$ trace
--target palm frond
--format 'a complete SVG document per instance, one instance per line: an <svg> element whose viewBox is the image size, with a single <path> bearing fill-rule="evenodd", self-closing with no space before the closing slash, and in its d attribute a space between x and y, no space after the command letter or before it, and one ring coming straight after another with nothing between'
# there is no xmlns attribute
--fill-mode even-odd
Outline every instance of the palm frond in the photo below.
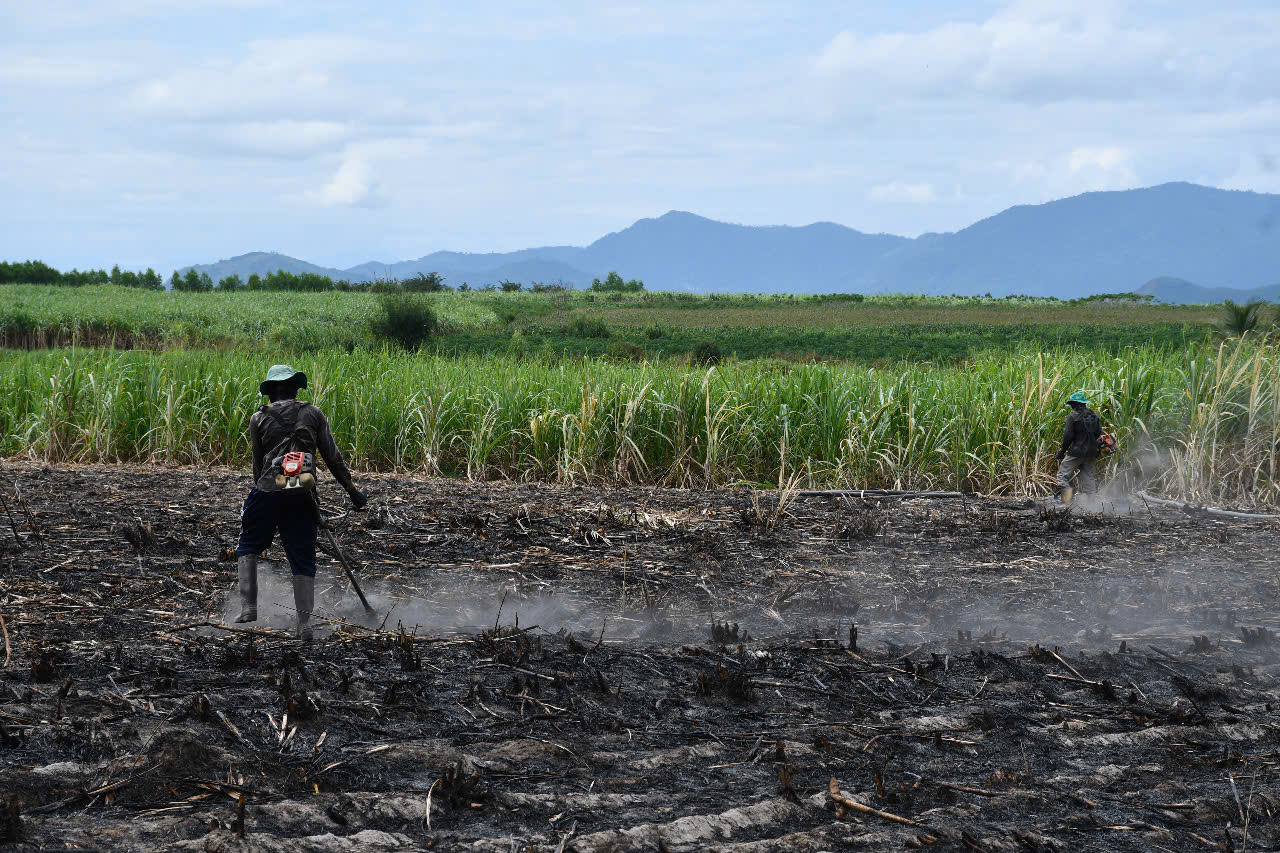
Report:
<svg viewBox="0 0 1280 853"><path fill-rule="evenodd" d="M1255 300L1242 304L1238 304L1228 298L1223 304L1223 314L1217 324L1219 331L1224 335L1230 337L1240 337L1255 330L1258 325L1262 308L1266 303L1260 300Z"/></svg>

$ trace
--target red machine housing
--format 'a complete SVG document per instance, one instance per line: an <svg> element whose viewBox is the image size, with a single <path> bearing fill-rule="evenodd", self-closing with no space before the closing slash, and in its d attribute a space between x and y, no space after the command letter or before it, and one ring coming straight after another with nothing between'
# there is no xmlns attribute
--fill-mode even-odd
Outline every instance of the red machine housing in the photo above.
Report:
<svg viewBox="0 0 1280 853"><path fill-rule="evenodd" d="M281 464L282 472L286 477L293 477L299 475L303 470L305 463L305 454L302 452L294 452L286 453Z"/></svg>

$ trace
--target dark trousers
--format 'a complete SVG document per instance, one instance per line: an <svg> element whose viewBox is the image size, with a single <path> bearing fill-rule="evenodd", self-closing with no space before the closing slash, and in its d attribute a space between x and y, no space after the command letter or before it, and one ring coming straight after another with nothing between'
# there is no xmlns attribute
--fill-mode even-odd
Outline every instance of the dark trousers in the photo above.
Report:
<svg viewBox="0 0 1280 853"><path fill-rule="evenodd" d="M275 533L279 531L284 549L293 574L314 577L316 572L317 523L310 495L300 489L294 493L278 492L263 492L253 488L243 504L241 515L241 527L236 556L260 555L272 543Z"/></svg>
<svg viewBox="0 0 1280 853"><path fill-rule="evenodd" d="M1091 494L1097 491L1096 462L1095 457L1079 457L1067 455L1060 462L1057 477L1057 491L1060 495L1070 485L1073 478L1078 476L1079 491L1084 494Z"/></svg>

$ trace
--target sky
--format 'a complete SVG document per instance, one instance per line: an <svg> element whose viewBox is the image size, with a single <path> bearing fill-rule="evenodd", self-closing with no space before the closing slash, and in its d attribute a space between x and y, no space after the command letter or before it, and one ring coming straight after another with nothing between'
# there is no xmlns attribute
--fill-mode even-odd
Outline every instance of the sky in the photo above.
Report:
<svg viewBox="0 0 1280 853"><path fill-rule="evenodd" d="M1280 8L1269 2L936 2L702 0L698 2L257 2L253 0L114 0L13 2L0 2L0 259L40 258L58 267L172 268L257 251L277 251L327 266L413 259L437 250L502 251L541 245L580 245L672 208L751 226L836 221L862 231L904 234L955 230L1013 205L1180 180L1227 188L1280 193Z"/></svg>

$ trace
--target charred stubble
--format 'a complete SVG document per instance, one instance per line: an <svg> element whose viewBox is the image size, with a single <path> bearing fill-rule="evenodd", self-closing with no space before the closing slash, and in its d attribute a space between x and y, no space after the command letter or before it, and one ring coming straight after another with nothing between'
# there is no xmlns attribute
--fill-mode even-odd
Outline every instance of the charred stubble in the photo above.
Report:
<svg viewBox="0 0 1280 853"><path fill-rule="evenodd" d="M340 625L304 648L279 631L290 613L243 632L215 628L235 573L224 553L234 540L242 477L216 471L6 466L3 490L18 486L30 509L0 543L0 607L9 649L0 687L0 832L5 840L116 849L207 849L243 833L245 849L370 849L575 850L813 850L842 849L1197 850L1224 842L1261 849L1276 842L1277 585L1270 566L1280 535L1274 525L1231 524L1154 511L1114 519L1073 513L1047 524L1034 507L1010 502L901 501L882 507L799 500L767 530L741 524L753 503L745 492L565 488L385 478L376 512L341 519L338 532L388 617L381 626ZM321 588L338 576L336 564L322 556Z"/></svg>

